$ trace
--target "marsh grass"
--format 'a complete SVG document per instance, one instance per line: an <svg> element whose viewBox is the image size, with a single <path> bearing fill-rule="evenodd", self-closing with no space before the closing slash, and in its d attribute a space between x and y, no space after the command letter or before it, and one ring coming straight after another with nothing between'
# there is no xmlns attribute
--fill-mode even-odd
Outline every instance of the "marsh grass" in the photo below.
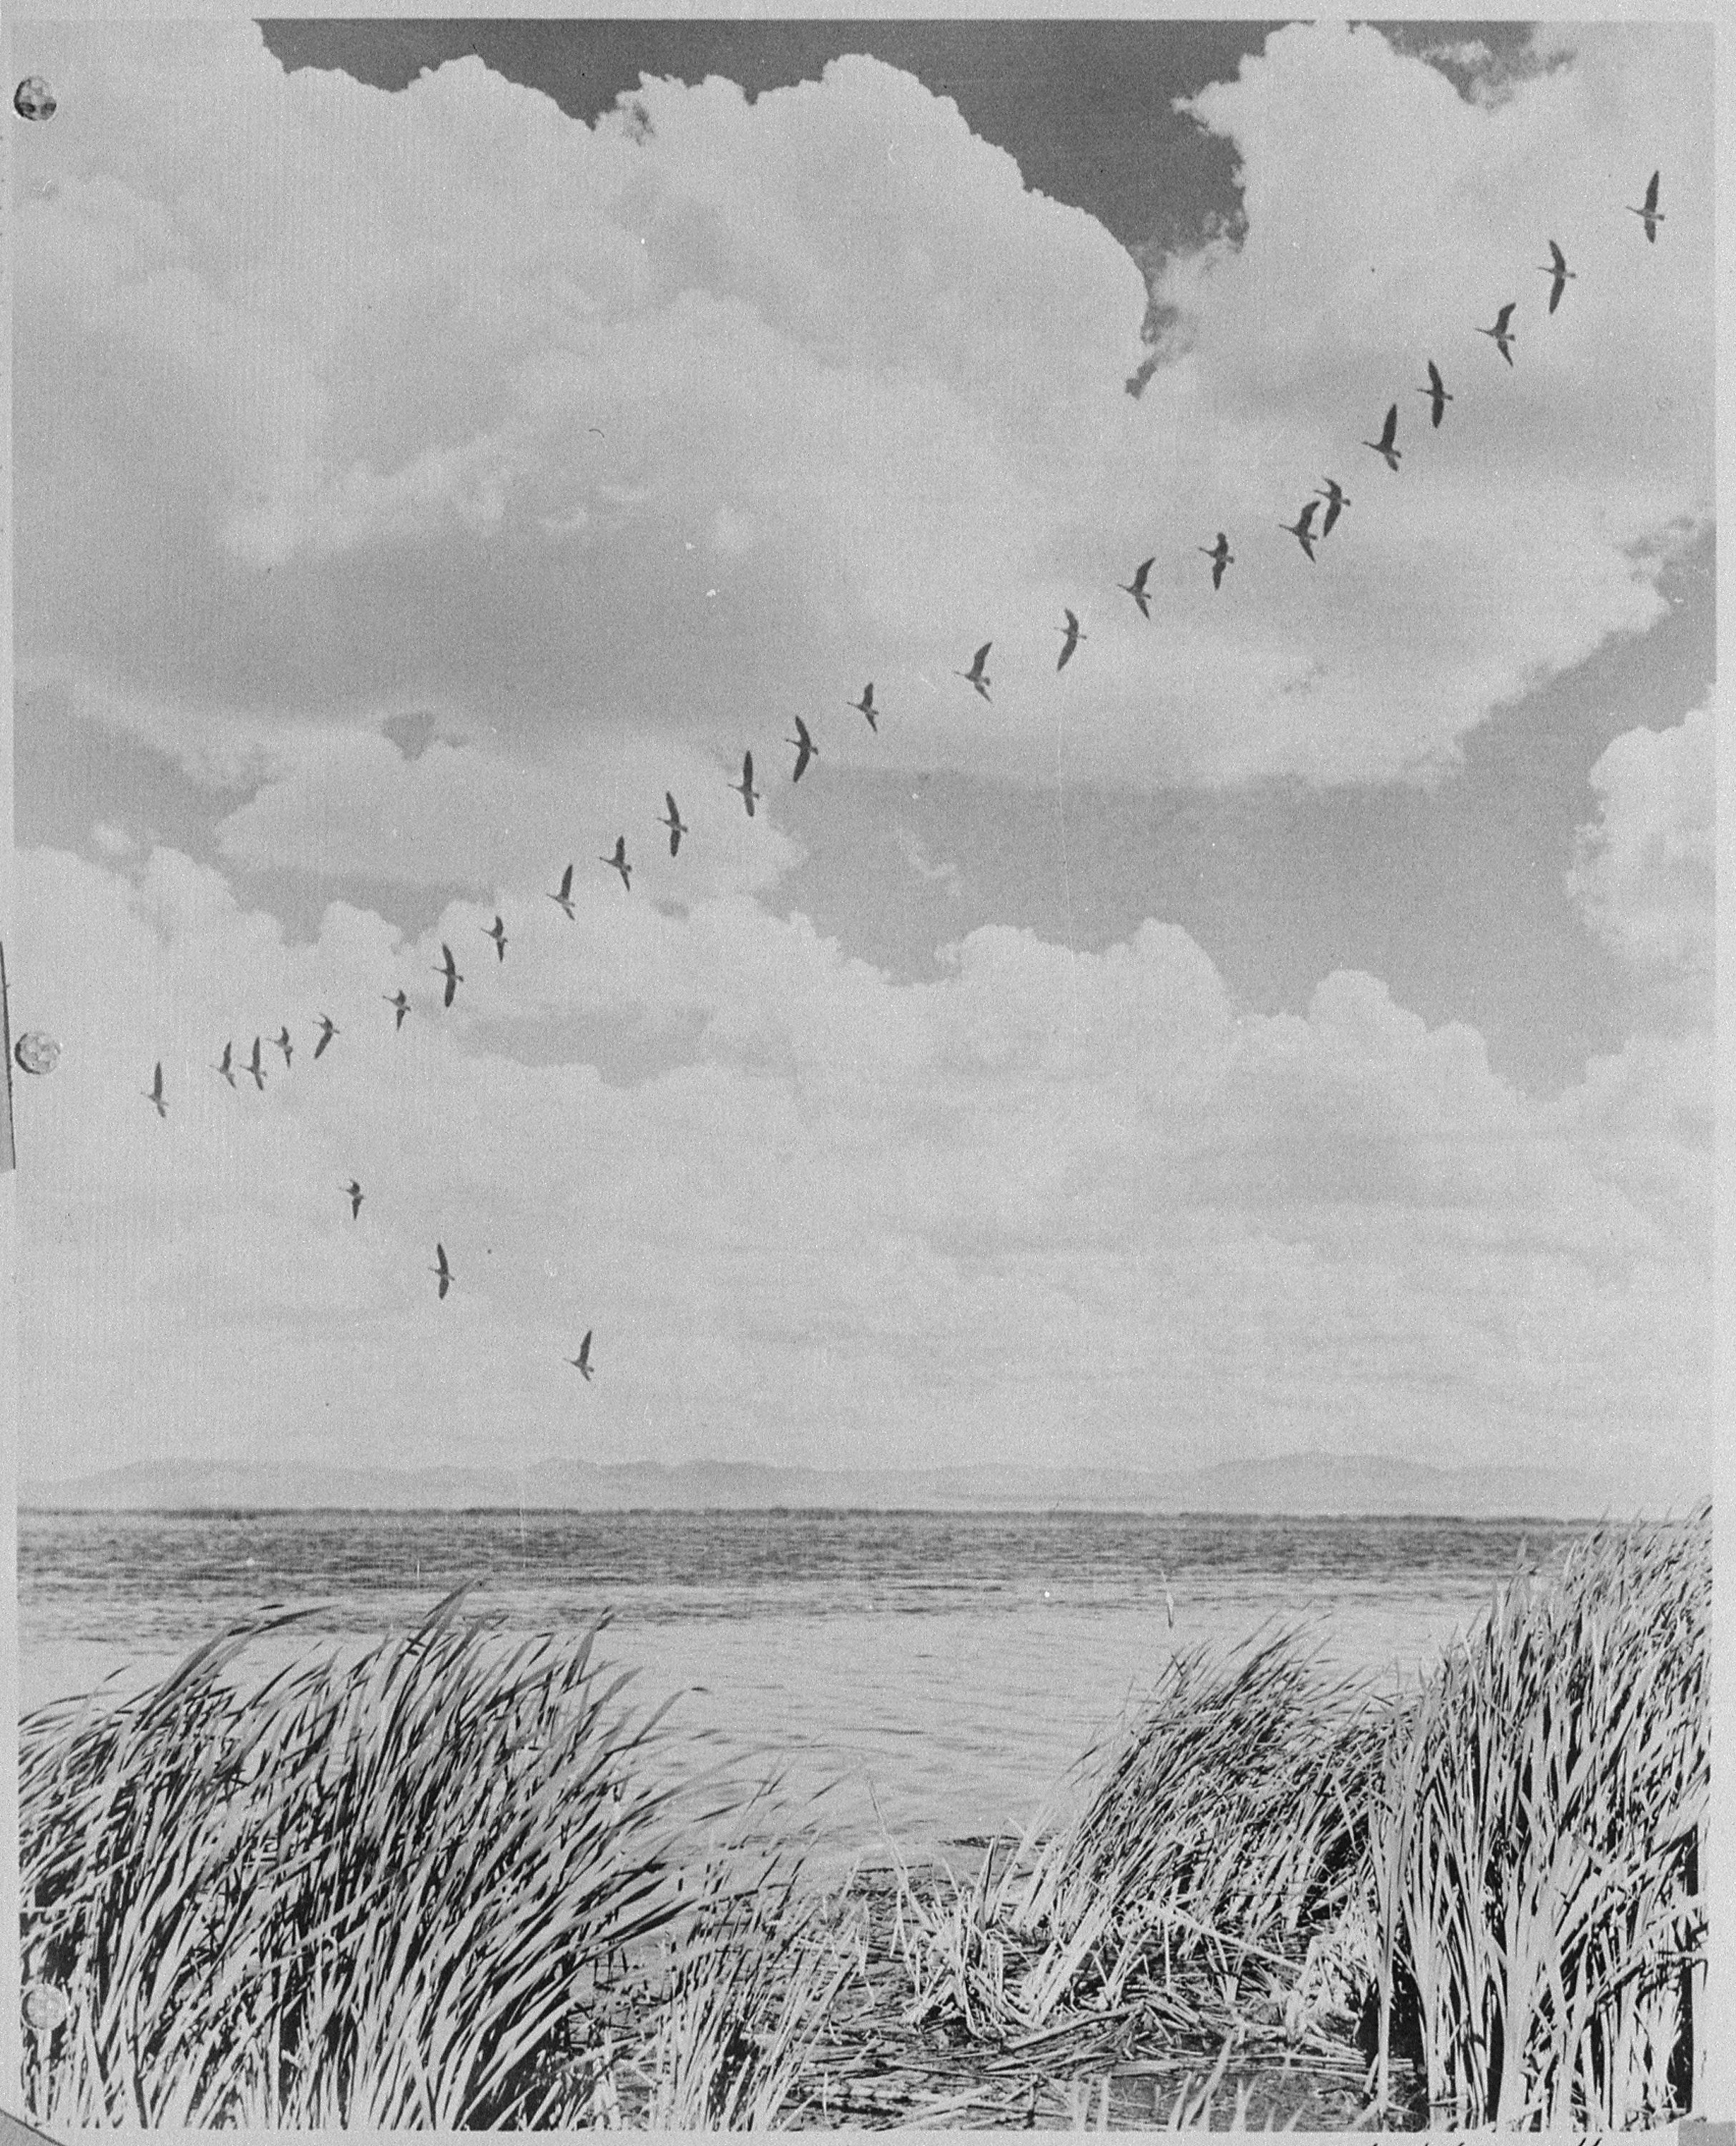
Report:
<svg viewBox="0 0 1736 2146"><path fill-rule="evenodd" d="M1384 1717L1359 1690L1324 1679L1294 1634L1268 1632L1223 1657L1205 1647L1171 1658L1138 1715L1096 1760L1088 1794L1045 1832L1034 1830L996 1867L991 1853L970 1882L904 1887L897 1929L911 1979L913 2017L955 2016L967 2032L1009 2039L1082 2013L1105 2017L1126 2010L1198 2047L1275 2020L1273 1991L1288 1992L1300 1975L1307 1939L1344 1911L1362 1884L1369 1793L1378 1778Z"/></svg>
<svg viewBox="0 0 1736 2146"><path fill-rule="evenodd" d="M1139 1714L1102 1754L1082 1799L970 1877L902 1873L895 1929L912 2021L939 2021L1000 2054L1105 2031L1124 2060L1149 2044L1200 2052L1220 2037L1245 2061L1339 2067L1362 2058L1371 2114L1430 2115L1458 2125L1621 2127L1664 2122L1693 2105L1694 1994L1704 1978L1705 1930L1698 1850L1708 1785L1705 1688L1711 1516L1704 1508L1686 1524L1603 1530L1574 1545L1554 1572L1520 1568L1411 1699L1377 1703L1369 1691L1327 1679L1296 1634L1270 1632L1223 1656L1200 1649L1165 1664Z"/></svg>
<svg viewBox="0 0 1736 2146"><path fill-rule="evenodd" d="M989 1842L973 1868L895 1868L827 1899L806 1885L789 1812L715 1772L680 1773L659 1718L634 1719L595 1654L598 1634L516 1640L451 1598L413 1633L259 1675L247 1650L292 1621L267 1616L224 1634L149 1693L48 1707L22 1724L24 1971L70 1999L66 2023L28 2041L29 2109L47 2124L752 2129L808 2124L1251 2129L1253 2117L1605 2129L1664 2121L1690 2107L1705 1931L1698 1848L1708 1785L1705 1689L1711 1519L1704 1510L1686 1525L1599 1532L1547 1573L1521 1568L1411 1697L1384 1700L1330 1677L1293 1633L1172 1658L1136 1712L1022 1839Z"/></svg>
<svg viewBox="0 0 1736 2146"><path fill-rule="evenodd" d="M614 2089L596 2022L625 2015L631 2036L666 2050L649 2068L653 2089L689 2096L733 2029L752 2042L761 2032L751 2007L774 1994L748 1974L746 1946L770 1929L758 1884L733 1889L729 1864L696 1852L740 1807L726 1783L654 1787L644 1761L658 1727L616 1706L624 1679L606 1677L595 1661L596 1627L575 1639L511 1640L452 1596L419 1628L345 1660L328 1652L249 1684L242 1660L252 1643L290 1620L265 1618L232 1629L137 1700L51 1706L22 1724L24 1974L61 1989L72 2001L67 2024L31 2041L25 2088L34 2114L48 2124L486 2127L585 2122ZM706 2017L708 2042L672 2073L659 2024L691 2002L706 1930L723 1923L741 1941L731 1983ZM742 2073L758 2109L776 2101L775 2052Z"/></svg>
<svg viewBox="0 0 1736 2146"><path fill-rule="evenodd" d="M1394 1999L1414 1994L1431 2109L1455 2124L1612 2128L1664 2121L1691 2103L1694 1993L1704 1973L1705 1929L1698 1849L1709 1787L1705 1681L1711 1554L1709 1513L1702 1510L1685 1528L1603 1531L1571 1548L1559 1574L1543 1585L1523 1573L1499 1591L1485 1620L1446 1658L1389 1742L1370 1836L1370 1867L1381 1922L1380 2062L1386 2061Z"/></svg>

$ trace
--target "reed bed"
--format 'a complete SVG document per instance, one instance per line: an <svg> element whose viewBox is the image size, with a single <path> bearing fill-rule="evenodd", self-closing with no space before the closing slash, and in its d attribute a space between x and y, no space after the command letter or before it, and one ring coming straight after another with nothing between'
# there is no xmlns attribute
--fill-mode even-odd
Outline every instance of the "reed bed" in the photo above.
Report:
<svg viewBox="0 0 1736 2146"><path fill-rule="evenodd" d="M779 1978L746 1964L774 1930L760 1873L701 1851L746 1801L716 1779L659 1787L644 1762L658 1723L628 1717L595 1659L596 1627L572 1640L510 1640L451 1597L420 1627L346 1661L327 1653L250 1686L240 1679L246 1649L288 1620L263 1618L232 1629L137 1700L50 1706L22 1724L24 1974L71 2001L64 2024L30 2037L25 2091L34 2115L51 2125L489 2128L591 2122L620 2105L619 2069L634 2100L706 2096L708 2069L765 2038L759 2012L780 2002ZM670 2034L720 1924L731 1931L731 1981L715 1984L703 2034L683 2050ZM724 2106L771 2111L788 2069L755 2060L724 2093Z"/></svg>
<svg viewBox="0 0 1736 2146"><path fill-rule="evenodd" d="M1693 2106L1695 1994L1704 1982L1705 1931L1697 1849L1709 1787L1705 1684L1711 1557L1709 1509L1684 1524L1602 1530L1574 1545L1552 1573L1522 1566L1411 1699L1377 1703L1370 1692L1325 1679L1296 1634L1271 1633L1224 1657L1202 1649L1172 1659L1072 1810L962 1879L950 1872L901 1878L894 1935L906 1971L906 2019L945 2024L996 2059L1045 2044L1102 2059L1105 2086L1156 2049L1202 2054L1220 2036L1245 2068L1310 2067L1319 2079L1357 2069L1369 2115L1464 2126L1626 2128L1669 2121Z"/></svg>
<svg viewBox="0 0 1736 2146"><path fill-rule="evenodd" d="M1708 1785L1705 1697L1710 1514L1684 1524L1598 1532L1547 1573L1521 1567L1413 1695L1388 1699L1328 1676L1297 1634L1268 1631L1239 1649L1176 1655L1115 1739L1081 1763L1065 1804L965 1866L864 1874L831 1899L807 1886L788 1812L713 1771L672 1772L666 1723L628 1714L588 1634L515 1641L451 1598L413 1633L249 1678L247 1649L289 1620L264 1617L227 1633L139 1699L57 1704L22 1724L25 1976L68 1999L66 2019L27 2040L30 2112L52 2124L729 2129L833 2124L1204 2129L1394 2123L1605 2129L1660 2124L1691 2109L1706 1934L1698 1852Z"/></svg>
<svg viewBox="0 0 1736 2146"><path fill-rule="evenodd" d="M1683 1528L1604 1531L1574 1546L1547 1585L1522 1574L1499 1592L1485 1620L1446 1658L1389 1742L1370 1835L1370 1869L1380 1923L1379 2064L1384 2080L1395 1999L1414 2004L1430 2110L1454 2124L1611 2129L1667 2121L1692 2103L1694 1993L1704 1978L1705 1929L1697 1853L1709 1781L1705 1690L1711 1549L1709 1510Z"/></svg>

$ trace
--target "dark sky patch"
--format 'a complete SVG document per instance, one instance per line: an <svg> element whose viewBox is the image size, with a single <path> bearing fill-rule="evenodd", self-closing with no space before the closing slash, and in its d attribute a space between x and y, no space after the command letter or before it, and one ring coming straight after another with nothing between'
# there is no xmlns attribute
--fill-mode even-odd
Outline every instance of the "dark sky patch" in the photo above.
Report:
<svg viewBox="0 0 1736 2146"><path fill-rule="evenodd" d="M267 45L288 71L307 66L339 69L376 87L400 90L425 70L472 52L503 77L545 92L569 115L590 125L639 85L641 74L696 83L716 73L739 83L749 95L821 77L828 61L846 53L867 53L916 77L935 94L952 98L973 132L1013 155L1029 187L1093 214L1136 257L1191 242L1237 209L1231 147L1174 109L1174 102L1235 73L1244 55L1262 49L1274 22L513 21L267 20L260 24Z"/></svg>

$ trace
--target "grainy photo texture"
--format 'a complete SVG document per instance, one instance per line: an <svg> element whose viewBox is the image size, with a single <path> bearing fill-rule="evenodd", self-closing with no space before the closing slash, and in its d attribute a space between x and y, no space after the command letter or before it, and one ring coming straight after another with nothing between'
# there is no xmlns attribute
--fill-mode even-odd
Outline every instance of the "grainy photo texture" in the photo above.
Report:
<svg viewBox="0 0 1736 2146"><path fill-rule="evenodd" d="M0 2098L43 2126L1195 2129L1652 2126L1704 2106L1713 1355L1713 41L1709 24L247 20L10 24L17 911L3 952L19 1227L19 2078Z"/></svg>

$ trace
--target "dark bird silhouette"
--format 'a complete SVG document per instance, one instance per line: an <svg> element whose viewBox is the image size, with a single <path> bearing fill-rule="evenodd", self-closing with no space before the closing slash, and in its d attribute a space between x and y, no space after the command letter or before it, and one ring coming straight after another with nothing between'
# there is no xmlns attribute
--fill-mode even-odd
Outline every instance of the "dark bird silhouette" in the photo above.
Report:
<svg viewBox="0 0 1736 2146"><path fill-rule="evenodd" d="M444 1299L455 1276L448 1263L442 1243L436 1242L436 1265L429 1270L438 1277L437 1295L441 1300Z"/></svg>
<svg viewBox="0 0 1736 2146"><path fill-rule="evenodd" d="M359 1182L352 1178L349 1184L343 1189L350 1200L353 1219L359 1217L359 1210L364 1195Z"/></svg>
<svg viewBox="0 0 1736 2146"><path fill-rule="evenodd" d="M1389 407L1379 440L1361 442L1383 457L1389 470L1397 472L1401 452L1394 445L1397 423L1397 407L1396 404Z"/></svg>
<svg viewBox="0 0 1736 2146"><path fill-rule="evenodd" d="M1666 219L1656 206L1659 199L1660 172L1655 170L1649 179L1643 207L1635 207L1629 204L1629 212L1642 217L1648 242L1655 244L1657 225Z"/></svg>
<svg viewBox="0 0 1736 2146"><path fill-rule="evenodd" d="M666 791L666 816L657 823L668 828L670 835L670 854L672 859L677 855L681 838L689 830L681 819L676 804L672 794Z"/></svg>
<svg viewBox="0 0 1736 2146"><path fill-rule="evenodd" d="M558 891L548 896L561 907L570 921L575 921L575 912L571 896L574 867L570 862L564 871Z"/></svg>
<svg viewBox="0 0 1736 2146"><path fill-rule="evenodd" d="M593 1377L593 1369L589 1360L593 1330L587 1330L581 1341L579 1354L576 1358L566 1360L580 1371L587 1382Z"/></svg>
<svg viewBox="0 0 1736 2146"><path fill-rule="evenodd" d="M1064 645L1057 663L1057 671L1064 668L1073 655L1080 641L1085 637L1075 613L1069 608L1064 606L1065 626L1060 630L1064 636Z"/></svg>
<svg viewBox="0 0 1736 2146"><path fill-rule="evenodd" d="M751 751L744 753L742 777L740 783L730 786L737 791L742 796L747 815L751 819L755 816L755 801L764 795L756 790L753 785L753 764Z"/></svg>
<svg viewBox="0 0 1736 2146"><path fill-rule="evenodd" d="M1311 562L1316 562L1314 549L1314 537L1311 527L1313 517L1318 503L1317 498L1310 497L1300 512L1298 521L1293 524L1278 525L1283 529L1296 536L1304 551Z"/></svg>
<svg viewBox="0 0 1736 2146"><path fill-rule="evenodd" d="M969 670L954 673L969 681L986 702L990 699L988 689L990 681L987 676L985 667L992 641L982 645L976 652Z"/></svg>
<svg viewBox="0 0 1736 2146"><path fill-rule="evenodd" d="M870 681L866 686L861 699L847 704L863 714L872 731L877 731L876 710L875 706L873 684Z"/></svg>
<svg viewBox="0 0 1736 2146"><path fill-rule="evenodd" d="M1552 257L1551 265L1539 267L1539 272L1550 276L1553 280L1548 309L1550 315L1554 312L1564 292L1566 282L1577 279L1575 273L1568 267L1564 256L1558 243L1552 239L1548 242Z"/></svg>
<svg viewBox="0 0 1736 2146"><path fill-rule="evenodd" d="M257 1090L262 1091L265 1082L265 1075L262 1061L262 1039L256 1036L250 1061L246 1069L255 1080Z"/></svg>
<svg viewBox="0 0 1736 2146"><path fill-rule="evenodd" d="M619 835L612 855L602 856L598 860L618 872L621 877L626 891L631 892L631 867L626 858L624 835Z"/></svg>
<svg viewBox="0 0 1736 2146"><path fill-rule="evenodd" d="M1327 508L1319 534L1322 539L1329 536L1342 510L1352 502L1349 496L1343 492L1337 482L1328 477L1324 481L1326 490L1316 493L1316 497L1327 500Z"/></svg>
<svg viewBox="0 0 1736 2146"><path fill-rule="evenodd" d="M802 719L798 716L794 718L797 733L796 737L786 740L786 743L797 746L797 755L791 782L798 782L811 761L817 753L817 750Z"/></svg>
<svg viewBox="0 0 1736 2146"><path fill-rule="evenodd" d="M1131 582L1117 586L1132 597L1144 618L1150 618L1150 597L1146 581L1155 561L1155 555L1140 563Z"/></svg>
<svg viewBox="0 0 1736 2146"><path fill-rule="evenodd" d="M443 1005L448 1010L453 1003L456 985L465 980L457 968L449 945L441 942L442 964L434 965L434 972L443 976L445 979Z"/></svg>
<svg viewBox="0 0 1736 2146"><path fill-rule="evenodd" d="M393 1006L395 1013L395 1032L400 1030L410 1009L410 1002L406 993L401 987L394 995L382 995L387 1003Z"/></svg>
<svg viewBox="0 0 1736 2146"><path fill-rule="evenodd" d="M280 1034L274 1041L284 1056L287 1071L291 1067L292 1057L292 1042L286 1024L280 1028Z"/></svg>
<svg viewBox="0 0 1736 2146"><path fill-rule="evenodd" d="M1226 535L1220 531L1215 547L1195 547L1213 561L1212 580L1215 591L1220 586L1225 571L1229 563L1234 563L1234 556L1230 548Z"/></svg>
<svg viewBox="0 0 1736 2146"><path fill-rule="evenodd" d="M148 1091L142 1091L146 1099L152 1102L160 1119L166 1119L167 1108L165 1095L162 1067L160 1061L156 1063L152 1089Z"/></svg>
<svg viewBox="0 0 1736 2146"><path fill-rule="evenodd" d="M321 1036L313 1052L316 1060L322 1055L333 1036L341 1032L327 1016L322 1014L320 1017Z"/></svg>
<svg viewBox="0 0 1736 2146"><path fill-rule="evenodd" d="M226 1041L221 1058L212 1069L217 1071L232 1089L236 1085L235 1075L232 1061L232 1042Z"/></svg>
<svg viewBox="0 0 1736 2146"><path fill-rule="evenodd" d="M1414 391L1431 399L1431 421L1433 427L1439 428L1442 422L1445 405L1454 398L1445 391L1440 374L1435 363L1431 360L1427 362L1430 385Z"/></svg>
<svg viewBox="0 0 1736 2146"><path fill-rule="evenodd" d="M1517 337L1508 326L1517 302L1512 302L1501 307L1493 327L1476 330L1492 339L1509 366L1513 364L1509 347Z"/></svg>
<svg viewBox="0 0 1736 2146"><path fill-rule="evenodd" d="M497 913L494 918L492 926L484 931L482 936L490 938L496 945L498 961L503 961L507 940L507 936L501 917Z"/></svg>

